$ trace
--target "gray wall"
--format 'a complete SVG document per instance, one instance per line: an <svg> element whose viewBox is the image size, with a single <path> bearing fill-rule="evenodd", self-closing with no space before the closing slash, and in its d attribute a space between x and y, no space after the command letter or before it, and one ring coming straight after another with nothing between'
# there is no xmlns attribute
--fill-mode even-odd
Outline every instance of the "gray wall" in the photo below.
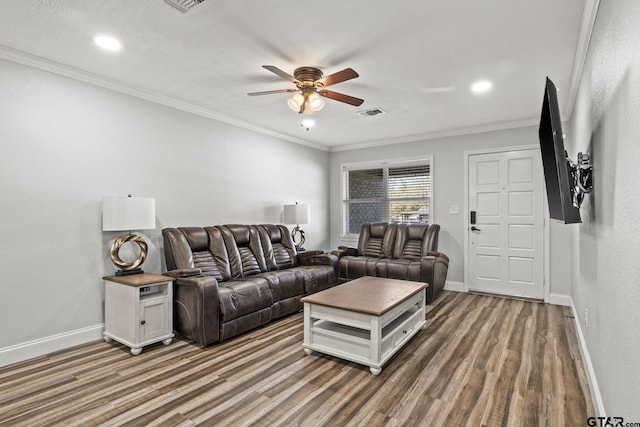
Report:
<svg viewBox="0 0 640 427"><path fill-rule="evenodd" d="M625 422L640 422L640 381L640 256L640 223L638 214L640 210L640 173L638 169L640 158L640 24L640 3L636 0L617 0L613 1L601 1L570 125L565 131L568 138L568 151L574 159L577 152L586 151L593 153L594 171L594 192L587 196L581 210L584 222L573 229L573 265L571 294L597 379L606 415L624 417ZM585 322L585 309L588 313Z"/></svg>
<svg viewBox="0 0 640 427"><path fill-rule="evenodd" d="M311 204L311 224L305 226L308 246L328 248L328 185L329 153L287 142L8 61L0 60L0 141L2 148L0 159L0 264L2 275L0 290L0 349L93 326L103 323L103 287L101 278L116 271L107 254L110 244L121 232L101 232L101 201L103 197L132 195L156 198L157 229L142 232L150 246L148 259L143 267L154 274L165 270L160 229L171 226L202 226L225 223L280 223L283 204L298 202ZM294 175L294 171L303 171L304 179Z"/></svg>
<svg viewBox="0 0 640 427"><path fill-rule="evenodd" d="M433 155L433 181L434 209L433 222L441 226L439 249L450 257L450 262L447 280L462 283L464 279L464 242L467 219L464 211L464 152L469 151L538 144L538 126L527 127L434 139L425 141L343 151L332 152L330 159L330 193L331 201L330 222L331 242L332 248L344 243L340 241L341 190L340 173L342 164L346 163L397 158ZM551 224L551 247L552 261L550 266L551 276L550 292L568 296L570 275L568 265L569 234L565 232L556 233L557 224ZM450 205L458 205L460 214L449 214ZM541 94L545 82L541 82Z"/></svg>

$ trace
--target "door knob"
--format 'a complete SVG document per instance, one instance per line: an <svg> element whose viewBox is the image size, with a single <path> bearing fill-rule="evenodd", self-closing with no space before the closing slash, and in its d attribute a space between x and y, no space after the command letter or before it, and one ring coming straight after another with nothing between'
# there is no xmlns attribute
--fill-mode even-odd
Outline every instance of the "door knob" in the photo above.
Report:
<svg viewBox="0 0 640 427"><path fill-rule="evenodd" d="M471 229L473 231L480 231L482 230L474 226L472 226Z"/></svg>

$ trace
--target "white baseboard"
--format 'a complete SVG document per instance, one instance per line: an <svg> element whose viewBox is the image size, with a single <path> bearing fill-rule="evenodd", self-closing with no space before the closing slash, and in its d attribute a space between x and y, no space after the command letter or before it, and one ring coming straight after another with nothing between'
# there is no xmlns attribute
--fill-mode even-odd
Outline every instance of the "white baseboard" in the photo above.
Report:
<svg viewBox="0 0 640 427"><path fill-rule="evenodd" d="M26 360L70 347L101 339L104 328L104 323L63 333L0 349L0 367Z"/></svg>
<svg viewBox="0 0 640 427"><path fill-rule="evenodd" d="M569 297L569 305L573 314L575 326L578 337L578 342L580 349L584 367L588 382L595 411L597 417L606 417L606 413L604 405L593 366L582 329L578 314L573 301L571 297Z"/></svg>
<svg viewBox="0 0 640 427"><path fill-rule="evenodd" d="M549 300L545 302L553 305L557 305L571 307L572 305L571 297L567 295L551 293L549 295Z"/></svg>
<svg viewBox="0 0 640 427"><path fill-rule="evenodd" d="M463 282L453 281L448 281L448 279L445 283L444 290L450 291L461 292L466 292Z"/></svg>

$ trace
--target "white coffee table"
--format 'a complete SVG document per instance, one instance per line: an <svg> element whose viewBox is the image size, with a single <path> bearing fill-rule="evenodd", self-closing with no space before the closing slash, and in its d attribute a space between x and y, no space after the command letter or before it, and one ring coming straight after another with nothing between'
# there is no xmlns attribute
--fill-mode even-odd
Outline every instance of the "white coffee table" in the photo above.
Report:
<svg viewBox="0 0 640 427"><path fill-rule="evenodd" d="M304 305L304 339L303 348L307 354L317 351L369 366L372 375L379 375L384 364L406 344L426 323L425 313L426 283L365 276L343 284L302 298Z"/></svg>

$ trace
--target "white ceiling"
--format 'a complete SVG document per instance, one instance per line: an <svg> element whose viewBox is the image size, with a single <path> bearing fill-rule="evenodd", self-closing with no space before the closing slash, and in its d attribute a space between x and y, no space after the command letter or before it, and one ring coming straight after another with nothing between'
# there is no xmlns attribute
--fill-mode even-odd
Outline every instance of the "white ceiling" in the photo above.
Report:
<svg viewBox="0 0 640 427"><path fill-rule="evenodd" d="M587 44L590 30L583 22L583 15L594 15L590 0L326 0L321 2L305 0L206 0L184 14L160 0L2 0L0 18L0 56L300 143L332 150L425 139L434 137L535 124L539 119L545 76L549 76L560 89L559 100L565 119L570 110L581 65L580 53ZM246 93L295 87L290 83L261 67L271 64L291 74L297 66L317 66L327 75L351 66L361 77L332 86L332 90L365 99L360 108L327 99L324 109L313 116L317 125L308 131L300 126L302 117L288 108L285 93L250 98ZM99 33L118 37L124 46L117 54L98 50L91 39ZM481 96L470 93L469 86L479 78L493 81L493 91ZM356 113L381 107L387 114L364 118Z"/></svg>

